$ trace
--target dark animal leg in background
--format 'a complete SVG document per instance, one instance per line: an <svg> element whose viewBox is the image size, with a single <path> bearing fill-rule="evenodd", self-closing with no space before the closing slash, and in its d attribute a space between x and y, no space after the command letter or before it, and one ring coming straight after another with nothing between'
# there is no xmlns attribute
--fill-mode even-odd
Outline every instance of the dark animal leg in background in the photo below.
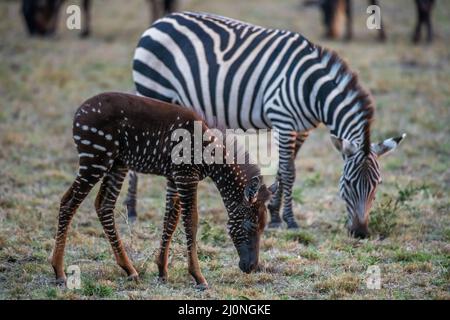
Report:
<svg viewBox="0 0 450 320"><path fill-rule="evenodd" d="M137 213L136 209L137 203L137 193L138 177L136 172L132 171L130 171L129 176L129 185L127 195L125 200L123 204L127 206L127 211L129 220L135 220L137 217Z"/></svg>
<svg viewBox="0 0 450 320"><path fill-rule="evenodd" d="M353 37L353 13L352 2L351 0L347 0L345 1L346 21L346 34L345 39L347 40L351 40Z"/></svg>
<svg viewBox="0 0 450 320"><path fill-rule="evenodd" d="M83 25L80 37L84 38L89 36L90 34L91 14L91 0L83 0L82 6L83 10L82 23Z"/></svg>
<svg viewBox="0 0 450 320"><path fill-rule="evenodd" d="M387 37L386 36L385 29L383 21L383 15L381 11L380 10L381 16L381 23L380 27L381 27L378 32L378 39L380 42L384 42L385 41ZM372 5L380 6L379 5L378 0L371 0L370 3Z"/></svg>
<svg viewBox="0 0 450 320"><path fill-rule="evenodd" d="M431 43L433 40L433 30L431 17L431 13L434 4L434 0L416 0L417 22L415 30L413 35L413 39L412 39L414 43L418 43L421 38L421 34L422 24L425 24L427 28L427 42Z"/></svg>
<svg viewBox="0 0 450 320"><path fill-rule="evenodd" d="M162 16L161 9L162 9L160 3L161 0L148 0L149 5L151 8L151 19L150 24L151 24L157 20Z"/></svg>
<svg viewBox="0 0 450 320"><path fill-rule="evenodd" d="M427 22L426 20L427 28L427 42L429 43L433 42L434 34L431 17L431 7L430 10L427 15Z"/></svg>
<svg viewBox="0 0 450 320"><path fill-rule="evenodd" d="M177 9L176 10L177 5L177 1L175 0L164 0L164 12L166 15L176 11Z"/></svg>
<svg viewBox="0 0 450 320"><path fill-rule="evenodd" d="M28 0L24 0L23 2L22 0L22 13L24 17L27 28L28 31L30 35L34 35L36 31L35 28L33 16L34 9L35 3L32 1Z"/></svg>

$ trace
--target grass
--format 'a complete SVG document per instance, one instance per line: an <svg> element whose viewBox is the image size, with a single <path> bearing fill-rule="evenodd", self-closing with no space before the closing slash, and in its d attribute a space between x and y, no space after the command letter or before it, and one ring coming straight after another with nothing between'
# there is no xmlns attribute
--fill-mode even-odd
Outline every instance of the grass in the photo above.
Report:
<svg viewBox="0 0 450 320"><path fill-rule="evenodd" d="M75 215L68 237L65 265L79 265L81 272L81 289L73 290L55 287L53 271L48 261L53 246L60 198L75 177L77 156L71 136L73 110L91 95L107 90L132 91L131 60L136 42L148 23L149 13L141 8L145 1L95 0L93 4L93 37L80 41L77 32L64 29L62 20L58 35L51 39L29 39L18 16L20 1L1 1L0 6L0 253L0 299L364 299L449 299L450 266L450 182L449 159L450 68L448 44L450 39L450 4L446 1L437 2L434 13L437 37L433 45L412 46L408 41L416 17L410 0L385 2L383 12L389 39L384 45L376 43L374 34L365 28L365 1L355 2L355 41L350 43L323 41L318 10L299 8L297 0L200 1L190 0L182 2L185 9L212 12L263 25L302 32L309 38L334 49L346 59L354 70L359 72L361 81L374 95L377 109L372 134L374 142L404 132L409 135L396 152L380 160L383 179L371 215L372 238L364 240L349 239L344 226L346 209L338 196L338 181L343 162L331 145L327 131L322 126L314 131L303 147L296 162L297 177L294 189L294 213L301 226L301 230L267 230L261 240L261 272L246 275L239 270L237 253L226 231L226 214L217 190L208 180L199 185L200 227L198 237L200 266L212 289L205 292L196 291L187 272L185 237L181 227L175 232L169 262L169 278L166 284L158 283L154 258L160 241L164 202L164 178L142 175L139 186L138 221L129 225L124 218L123 192L116 208L117 225L128 253L141 276L140 283L130 282L115 262L112 251L95 214L93 203L95 189ZM380 266L382 287L378 291L366 287L367 269L372 265Z"/></svg>

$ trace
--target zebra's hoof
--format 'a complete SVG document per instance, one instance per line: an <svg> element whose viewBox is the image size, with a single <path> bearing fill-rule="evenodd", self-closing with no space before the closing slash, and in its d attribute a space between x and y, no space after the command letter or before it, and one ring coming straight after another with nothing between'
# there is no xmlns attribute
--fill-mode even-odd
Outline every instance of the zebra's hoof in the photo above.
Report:
<svg viewBox="0 0 450 320"><path fill-rule="evenodd" d="M299 225L294 221L289 221L291 222L287 222L287 228L290 229L298 229L299 227Z"/></svg>
<svg viewBox="0 0 450 320"><path fill-rule="evenodd" d="M207 283L199 283L201 284L197 284L195 287L196 290L200 291L204 291L209 289L209 287Z"/></svg>
<svg viewBox="0 0 450 320"><path fill-rule="evenodd" d="M272 221L268 224L268 228L271 229L278 229L282 227L282 223L281 221L277 222L279 221Z"/></svg>
<svg viewBox="0 0 450 320"><path fill-rule="evenodd" d="M128 221L129 223L133 223L137 221L137 216L135 215L129 215L128 217Z"/></svg>
<svg viewBox="0 0 450 320"><path fill-rule="evenodd" d="M137 213L135 208L127 205L127 209L128 221L131 222L135 222L137 219Z"/></svg>

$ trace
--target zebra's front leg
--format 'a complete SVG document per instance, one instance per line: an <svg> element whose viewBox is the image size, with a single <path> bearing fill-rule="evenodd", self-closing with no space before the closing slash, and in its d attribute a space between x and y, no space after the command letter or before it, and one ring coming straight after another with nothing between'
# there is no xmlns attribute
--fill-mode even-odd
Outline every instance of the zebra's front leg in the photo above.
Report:
<svg viewBox="0 0 450 320"><path fill-rule="evenodd" d="M196 282L196 289L204 290L208 288L208 284L201 272L198 259L196 238L198 223L197 198L197 192L198 180L190 180L182 179L181 181L177 180L176 183L177 189L180 197L181 213L186 235L188 256L188 268L189 272Z"/></svg>
<svg viewBox="0 0 450 320"><path fill-rule="evenodd" d="M270 228L277 228L281 227L282 222L279 214L280 208L282 204L283 192L283 185L281 182L281 174L279 169L278 171L276 179L279 183L279 186L276 193L273 196L268 206L271 216L271 221L268 226ZM297 135L295 144L294 161L302 145L308 136L310 134L306 131L304 132L299 132ZM295 165L294 167L294 175L295 173Z"/></svg>
<svg viewBox="0 0 450 320"><path fill-rule="evenodd" d="M127 208L128 219L132 221L136 220L137 216L136 208L137 204L137 191L138 177L136 172L130 170L129 175L129 183L127 195L124 204Z"/></svg>
<svg viewBox="0 0 450 320"><path fill-rule="evenodd" d="M167 180L166 203L166 210L164 220L164 228L159 251L156 261L158 267L159 273L159 277L160 281L164 282L167 280L168 272L168 263L169 249L172 237L175 230L177 226L180 214L180 202L179 195L174 184L173 180L169 179Z"/></svg>
<svg viewBox="0 0 450 320"><path fill-rule="evenodd" d="M284 133L280 133L280 158L279 171L281 180L280 181L282 188L284 205L283 210L283 219L287 224L287 228L298 228L298 225L294 217L292 205L292 191L295 180L296 173L295 170L295 161L296 149L297 133L295 132Z"/></svg>

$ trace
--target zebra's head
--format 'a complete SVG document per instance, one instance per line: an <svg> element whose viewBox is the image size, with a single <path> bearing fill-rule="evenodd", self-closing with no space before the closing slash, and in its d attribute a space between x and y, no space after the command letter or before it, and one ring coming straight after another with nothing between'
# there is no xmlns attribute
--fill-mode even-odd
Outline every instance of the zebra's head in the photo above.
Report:
<svg viewBox="0 0 450 320"><path fill-rule="evenodd" d="M232 240L240 257L239 266L243 272L249 273L253 271L258 267L259 255L259 248L260 238L266 224L266 203L277 189L277 182L268 188L263 184L261 176L254 176L245 187L242 201L233 209L228 222L228 229Z"/></svg>
<svg viewBox="0 0 450 320"><path fill-rule="evenodd" d="M377 144L372 143L369 153L350 141L332 136L332 141L337 150L342 153L345 162L342 177L341 175L339 186L341 198L345 201L348 213L348 221L347 228L352 236L360 238L365 238L369 236L368 224L370 211L375 195L377 187L382 181L378 162L378 158L386 154L395 149L406 136L404 133L401 137L391 138Z"/></svg>

